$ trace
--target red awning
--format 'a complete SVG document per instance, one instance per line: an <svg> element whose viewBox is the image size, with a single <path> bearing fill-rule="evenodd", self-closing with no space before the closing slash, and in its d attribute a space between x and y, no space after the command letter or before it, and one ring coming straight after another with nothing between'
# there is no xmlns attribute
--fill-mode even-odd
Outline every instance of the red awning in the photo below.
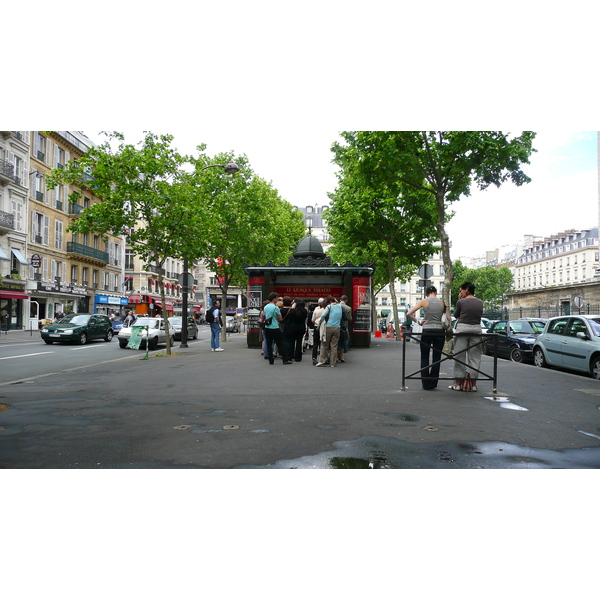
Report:
<svg viewBox="0 0 600 600"><path fill-rule="evenodd" d="M129 298L129 304L134 304L141 303L144 301L142 296L138 295L131 295Z"/></svg>
<svg viewBox="0 0 600 600"><path fill-rule="evenodd" d="M29 297L27 294L19 292L3 290L0 290L0 298L8 298L24 300L29 299Z"/></svg>

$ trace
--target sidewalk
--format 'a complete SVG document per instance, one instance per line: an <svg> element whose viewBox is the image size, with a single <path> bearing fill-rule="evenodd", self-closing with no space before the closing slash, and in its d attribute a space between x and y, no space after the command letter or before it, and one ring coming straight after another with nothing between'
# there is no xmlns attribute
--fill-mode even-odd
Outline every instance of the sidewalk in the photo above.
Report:
<svg viewBox="0 0 600 600"><path fill-rule="evenodd" d="M11 329L9 330L0 330L0 344L11 344L35 341L40 341L41 338L39 330L17 330Z"/></svg>

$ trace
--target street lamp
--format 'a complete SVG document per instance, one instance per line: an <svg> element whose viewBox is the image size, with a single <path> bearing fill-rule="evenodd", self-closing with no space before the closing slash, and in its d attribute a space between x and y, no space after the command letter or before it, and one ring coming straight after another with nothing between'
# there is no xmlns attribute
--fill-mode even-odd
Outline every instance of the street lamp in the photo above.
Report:
<svg viewBox="0 0 600 600"><path fill-rule="evenodd" d="M189 290L188 282L190 275L188 272L188 257L186 256L183 261L183 273L182 292L183 296L182 301L182 317L181 340L180 348L188 348L187 339L188 296ZM224 165L220 164L213 165L209 165L200 169L201 171L211 168L218 167L222 168L228 174L232 175L239 171L239 167L232 161Z"/></svg>

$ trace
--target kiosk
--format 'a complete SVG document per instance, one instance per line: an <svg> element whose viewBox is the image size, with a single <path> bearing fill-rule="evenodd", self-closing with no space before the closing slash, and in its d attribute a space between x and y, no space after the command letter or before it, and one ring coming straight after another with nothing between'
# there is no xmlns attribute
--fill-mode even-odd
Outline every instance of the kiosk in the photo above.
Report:
<svg viewBox="0 0 600 600"><path fill-rule="evenodd" d="M263 265L255 264L251 265L245 264L244 270L248 277L247 343L249 347L260 347L260 330L258 323L261 305L273 291L282 296L288 296L296 300L303 300L307 305L314 304L322 297L333 296L337 298L345 294L348 298L347 304L352 307L352 321L350 325L350 346L370 347L371 341L371 279L375 269L374 263L357 265L347 262L343 265L334 264L324 252L320 242L316 237L309 235L300 241L294 253L289 259L287 265L276 265L270 261Z"/></svg>

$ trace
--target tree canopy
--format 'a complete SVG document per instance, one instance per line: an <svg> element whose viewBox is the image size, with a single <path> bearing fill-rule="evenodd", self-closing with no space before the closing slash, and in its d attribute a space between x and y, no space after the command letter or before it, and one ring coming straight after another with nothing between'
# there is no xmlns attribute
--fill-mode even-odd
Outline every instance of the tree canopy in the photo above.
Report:
<svg viewBox="0 0 600 600"><path fill-rule="evenodd" d="M453 279L453 272L450 254L450 241L445 227L449 217L448 212L450 205L461 197L470 195L473 185L482 191L491 185L499 186L508 181L518 186L531 181L522 169L522 165L529 164L529 157L535 150L532 145L536 133L527 131L518 136L498 131L483 132L471 131L365 131L361 132L343 132L342 137L357 148L352 157L365 180L377 187L391 181L396 185L424 192L434 200L435 229L441 245L445 276L443 295L445 302L450 303L450 289Z"/></svg>

